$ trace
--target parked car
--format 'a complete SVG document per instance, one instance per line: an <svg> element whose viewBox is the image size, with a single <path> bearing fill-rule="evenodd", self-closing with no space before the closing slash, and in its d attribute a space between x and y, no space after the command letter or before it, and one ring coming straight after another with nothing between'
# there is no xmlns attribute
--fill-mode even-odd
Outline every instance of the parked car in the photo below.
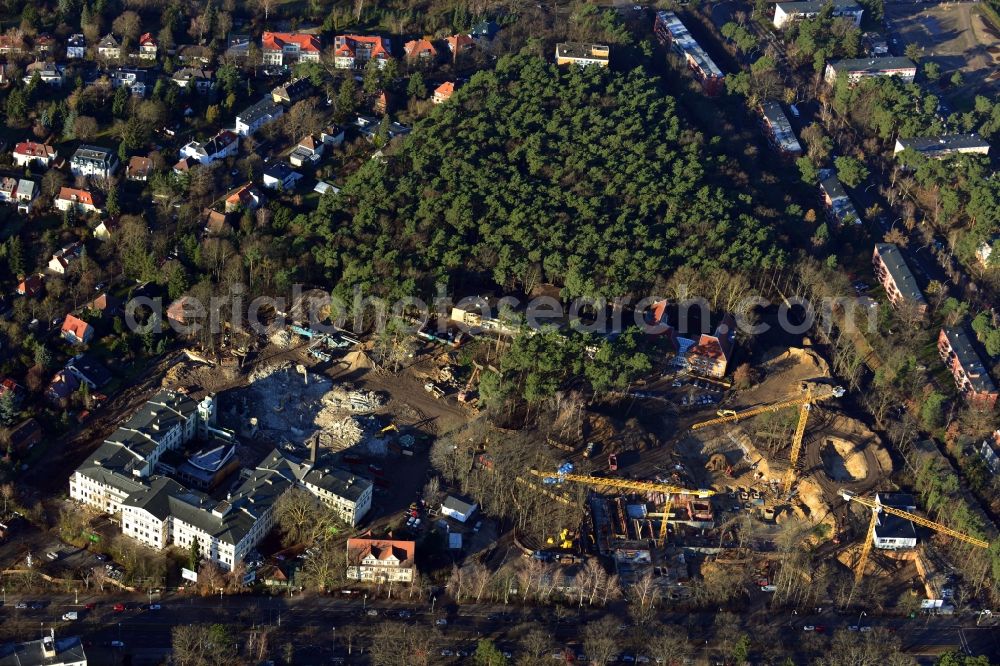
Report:
<svg viewBox="0 0 1000 666"><path fill-rule="evenodd" d="M436 620L435 625L438 626L446 626L448 623L447 619L443 618L440 618Z"/></svg>
<svg viewBox="0 0 1000 666"><path fill-rule="evenodd" d="M124 612L126 609L125 603L116 603L113 607L113 611L117 613L118 612Z"/></svg>
<svg viewBox="0 0 1000 666"><path fill-rule="evenodd" d="M28 608L28 604L24 601L20 601L15 604L15 608L18 609L26 609Z"/></svg>
<svg viewBox="0 0 1000 666"><path fill-rule="evenodd" d="M62 620L67 621L74 621L78 619L78 612L74 611L70 611L63 614L62 616Z"/></svg>

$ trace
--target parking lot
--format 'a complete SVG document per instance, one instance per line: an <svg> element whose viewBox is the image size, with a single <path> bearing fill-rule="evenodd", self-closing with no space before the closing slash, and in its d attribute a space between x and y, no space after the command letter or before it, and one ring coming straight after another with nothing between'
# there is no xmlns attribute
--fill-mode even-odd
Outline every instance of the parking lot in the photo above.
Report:
<svg viewBox="0 0 1000 666"><path fill-rule="evenodd" d="M936 4L895 2L885 4L885 12L891 51L901 56L907 44L914 43L923 49L925 55L921 62L933 61L940 65L945 81L955 71L962 71L964 83L959 94L966 96L977 94L995 94L1000 88L1000 71L996 68L1000 61L1000 34L995 27L988 23L975 3Z"/></svg>

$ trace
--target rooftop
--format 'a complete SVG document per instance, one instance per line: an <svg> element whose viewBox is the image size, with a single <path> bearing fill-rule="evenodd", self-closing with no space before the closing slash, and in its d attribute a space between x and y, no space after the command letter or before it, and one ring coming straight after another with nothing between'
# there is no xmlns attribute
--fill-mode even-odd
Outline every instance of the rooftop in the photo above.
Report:
<svg viewBox="0 0 1000 666"><path fill-rule="evenodd" d="M918 303L924 303L925 299L917 284L915 279L898 247L891 243L880 243L875 246L880 258L896 287L905 299Z"/></svg>
<svg viewBox="0 0 1000 666"><path fill-rule="evenodd" d="M903 149L911 149L923 153L932 153L940 151L950 151L968 149L990 149L990 144L974 133L969 134L958 134L933 137L899 138L898 142Z"/></svg>
<svg viewBox="0 0 1000 666"><path fill-rule="evenodd" d="M787 14L806 14L819 13L827 4L832 4L835 10L842 12L848 10L861 11L862 7L854 0L807 0L796 2L780 2L775 4Z"/></svg>
<svg viewBox="0 0 1000 666"><path fill-rule="evenodd" d="M606 61L609 57L609 46L601 44L572 42L565 42L556 44L556 57L567 58L597 60Z"/></svg>
<svg viewBox="0 0 1000 666"><path fill-rule="evenodd" d="M274 115L281 112L281 107L270 98L264 98L246 109L238 115L237 119L246 124L251 124L259 119Z"/></svg>
<svg viewBox="0 0 1000 666"><path fill-rule="evenodd" d="M778 102L773 100L766 100L761 103L761 112L768 124L773 134L775 141L784 152L801 152L802 149L789 120Z"/></svg>
<svg viewBox="0 0 1000 666"><path fill-rule="evenodd" d="M960 327L945 327L943 330L953 351L966 374L973 389L979 393L994 393L997 389L981 358L964 328Z"/></svg>
<svg viewBox="0 0 1000 666"><path fill-rule="evenodd" d="M832 61L828 64L836 73L849 72L870 72L874 73L895 70L916 69L916 65L909 58L889 56L889 57L850 59Z"/></svg>
<svg viewBox="0 0 1000 666"><path fill-rule="evenodd" d="M0 666L60 666L64 664L73 664L86 663L87 659L81 639L77 637L55 638L51 635L38 640L22 643L0 645ZM49 643L55 656L46 656L43 643Z"/></svg>
<svg viewBox="0 0 1000 666"><path fill-rule="evenodd" d="M710 57L695 40L686 27L675 13L668 11L660 11L657 16L670 33L672 41L691 58L706 77L719 78L723 76L722 72Z"/></svg>

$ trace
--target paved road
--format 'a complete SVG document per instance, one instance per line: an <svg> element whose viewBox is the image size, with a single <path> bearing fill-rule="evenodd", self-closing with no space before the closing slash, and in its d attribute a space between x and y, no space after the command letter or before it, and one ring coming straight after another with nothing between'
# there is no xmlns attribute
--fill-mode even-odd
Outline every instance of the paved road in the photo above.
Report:
<svg viewBox="0 0 1000 666"><path fill-rule="evenodd" d="M347 600L330 596L262 597L186 597L182 595L165 595L161 611L142 608L148 597L132 596L134 609L114 613L112 606L121 597L57 597L49 599L44 610L19 610L14 607L19 598L9 594L0 612L0 622L24 622L26 626L54 626L62 635L80 633L88 644L96 663L111 663L127 653L135 663L156 662L169 652L172 628L180 625L218 622L238 625L248 630L263 625L295 632L298 649L312 656L295 663L324 663L328 660L312 661L320 653L332 657L335 643L341 655L346 648L336 640L336 628L350 625L364 629L387 619L437 631L435 642L443 649L468 649L482 636L493 637L502 648L517 652L516 626L530 621L542 624L551 634L553 648L581 640L580 628L602 612L583 609L558 619L551 609L531 609L499 605L437 606L433 615L427 602ZM974 618L930 617L917 620L865 617L864 623L895 630L907 651L917 655L935 655L949 650L965 648L989 655L992 661L1000 660L1000 632L994 627L976 627ZM803 635L803 625L820 625L829 634L857 623L858 617L852 614L791 615L784 610L748 619L754 624L771 624L785 644L794 646ZM704 644L714 620L714 613L666 613L660 614L663 620L688 627L693 643ZM82 618L76 622L62 622L61 615L68 610L78 610ZM121 640L126 647L119 651L106 646L111 640ZM398 610L409 609L413 617L400 620ZM93 600L98 606L87 612L84 605ZM448 625L436 628L435 622L444 617ZM623 609L615 608L616 616L625 617Z"/></svg>

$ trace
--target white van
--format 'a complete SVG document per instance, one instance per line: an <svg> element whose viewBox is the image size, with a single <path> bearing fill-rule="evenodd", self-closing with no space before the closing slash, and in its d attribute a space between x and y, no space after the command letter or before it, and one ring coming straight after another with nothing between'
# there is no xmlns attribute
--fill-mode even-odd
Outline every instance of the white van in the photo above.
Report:
<svg viewBox="0 0 1000 666"><path fill-rule="evenodd" d="M74 621L78 620L78 611L71 611L63 614L62 619L65 621Z"/></svg>

